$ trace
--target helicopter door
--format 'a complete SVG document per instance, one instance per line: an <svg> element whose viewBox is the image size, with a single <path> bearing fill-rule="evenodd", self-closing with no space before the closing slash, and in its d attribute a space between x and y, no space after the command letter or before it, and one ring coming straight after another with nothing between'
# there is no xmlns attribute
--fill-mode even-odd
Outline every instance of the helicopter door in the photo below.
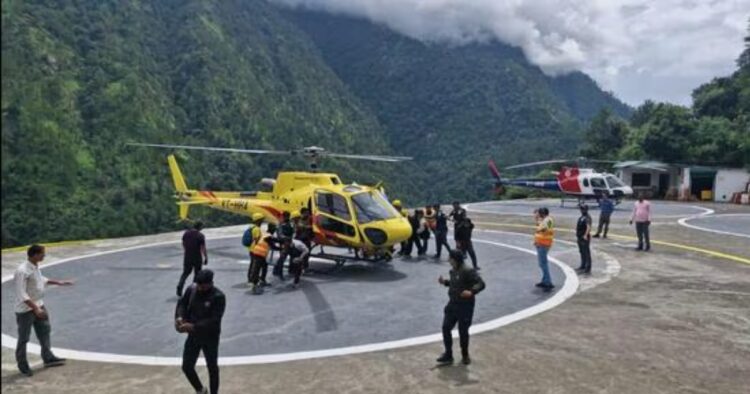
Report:
<svg viewBox="0 0 750 394"><path fill-rule="evenodd" d="M313 213L318 230L323 232L328 240L332 243L337 244L349 244L357 242L357 233L353 221L353 217L347 199L343 196L333 192L322 190L315 191L315 197L313 203Z"/></svg>
<svg viewBox="0 0 750 394"><path fill-rule="evenodd" d="M599 177L592 177L590 180L594 195L599 195L609 191L607 186L603 178Z"/></svg>

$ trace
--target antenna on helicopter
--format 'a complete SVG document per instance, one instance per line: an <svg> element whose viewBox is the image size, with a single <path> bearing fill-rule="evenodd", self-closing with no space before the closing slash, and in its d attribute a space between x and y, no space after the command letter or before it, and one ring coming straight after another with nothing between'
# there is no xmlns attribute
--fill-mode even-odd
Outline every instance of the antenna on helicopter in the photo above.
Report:
<svg viewBox="0 0 750 394"><path fill-rule="evenodd" d="M141 143L132 142L126 144L132 146L151 147L156 148L177 149L209 151L254 154L286 155L295 156L300 156L307 160L310 170L314 173L319 167L319 162L321 158L326 157L362 160L386 162L396 162L412 160L412 157L402 156L366 155L345 154L328 152L324 148L315 146L304 147L300 149L284 150L270 150L248 149L198 146L184 145L163 144Z"/></svg>

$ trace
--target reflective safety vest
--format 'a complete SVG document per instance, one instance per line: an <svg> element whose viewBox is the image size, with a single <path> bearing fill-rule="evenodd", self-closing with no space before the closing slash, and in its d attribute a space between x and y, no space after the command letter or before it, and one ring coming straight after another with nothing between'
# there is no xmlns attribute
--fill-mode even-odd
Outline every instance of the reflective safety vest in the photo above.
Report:
<svg viewBox="0 0 750 394"><path fill-rule="evenodd" d="M547 247L548 248L552 246L554 239L554 224L552 219L550 216L546 216L537 226L534 238L534 244L537 246Z"/></svg>
<svg viewBox="0 0 750 394"><path fill-rule="evenodd" d="M270 247L268 243L265 238L257 242L253 247L251 251L252 254L259 257L265 258L267 257L269 253Z"/></svg>

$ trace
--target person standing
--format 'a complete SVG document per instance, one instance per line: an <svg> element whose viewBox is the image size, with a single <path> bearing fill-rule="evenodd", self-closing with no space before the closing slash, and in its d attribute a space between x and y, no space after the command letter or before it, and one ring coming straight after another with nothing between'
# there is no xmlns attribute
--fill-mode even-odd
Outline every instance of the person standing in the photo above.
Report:
<svg viewBox="0 0 750 394"><path fill-rule="evenodd" d="M635 220L635 222L638 241L638 246L636 250L641 250L650 251L650 239L649 228L651 220L651 206L650 202L644 199L642 193L638 198L638 202L635 202L633 211L629 223L632 225Z"/></svg>
<svg viewBox="0 0 750 394"><path fill-rule="evenodd" d="M451 249L447 241L448 226L447 223L447 216L442 212L439 204L435 204L433 208L435 213L435 227L434 232L436 243L436 253L434 258L439 259L441 256L441 250L444 245L448 253L450 253Z"/></svg>
<svg viewBox="0 0 750 394"><path fill-rule="evenodd" d="M49 284L63 286L70 286L74 282L70 280L50 279L42 275L38 265L45 258L45 247L35 244L27 248L27 261L18 266L14 274L14 284L16 301L14 310L18 327L18 338L15 353L16 360L19 371L26 376L32 376L33 372L28 363L26 351L32 328L33 327L41 348L41 354L45 368L62 365L67 361L52 354L50 337L51 329L48 311L43 301L45 287Z"/></svg>
<svg viewBox="0 0 750 394"><path fill-rule="evenodd" d="M402 203L401 201L397 199L398 200L393 200L392 204L395 209L405 218L409 219L408 211L402 207ZM398 254L400 256L404 256L406 253L408 241L404 241L400 243L400 248Z"/></svg>
<svg viewBox="0 0 750 394"><path fill-rule="evenodd" d="M282 221L279 223L277 231L277 238L282 242L287 239L293 239L295 232L291 219L291 215L289 211L284 211L282 215ZM279 257L274 266L273 275L284 281L283 269L287 256L285 249L282 247Z"/></svg>
<svg viewBox="0 0 750 394"><path fill-rule="evenodd" d="M262 239L262 225L264 217L262 213L254 213L252 216L252 222L243 235L243 245L248 248L248 254L250 259L250 263L248 267L247 276L248 284L252 284L255 291L255 285L253 282L253 273L256 269L259 271L261 267L261 263L259 261L259 256L254 252L260 250L257 246ZM265 260L267 254L261 259Z"/></svg>
<svg viewBox="0 0 750 394"><path fill-rule="evenodd" d="M592 261L591 260L591 254L590 247L592 220L591 216L588 213L588 207L585 203L580 206L581 215L577 221L576 232L577 242L581 258L581 263L578 271L585 274L590 274Z"/></svg>
<svg viewBox="0 0 750 394"><path fill-rule="evenodd" d="M271 249L271 245L274 232L273 224L269 224L267 235L258 240L254 245L250 252L251 258L251 271L248 279L252 286L252 294L262 294L262 288L267 285L266 282L267 269L268 265L267 259Z"/></svg>
<svg viewBox="0 0 750 394"><path fill-rule="evenodd" d="M600 207L600 213L597 232L593 237L595 238L599 238L603 228L603 238L607 238L607 235L611 216L614 211L614 203L609 197L608 192L604 192L601 199L599 203Z"/></svg>
<svg viewBox="0 0 750 394"><path fill-rule="evenodd" d="M314 231L312 225L312 217L309 209L305 207L300 210L300 216L296 224L295 231L295 238L301 241L308 249L312 250L312 242L314 238ZM309 266L309 256L305 260L303 266L303 272L308 270Z"/></svg>
<svg viewBox="0 0 750 394"><path fill-rule="evenodd" d="M475 301L475 296L485 288L485 284L478 272L464 265L464 256L460 251L454 250L449 253L449 260L452 268L449 274L449 280L444 279L441 275L438 279L438 283L449 288L448 293L449 301L444 310L444 318L442 328L443 340L445 351L436 361L442 364L453 363L452 342L451 332L458 323L459 338L462 355L462 362L465 366L471 363L469 354L469 329L472 323Z"/></svg>
<svg viewBox="0 0 750 394"><path fill-rule="evenodd" d="M424 211L419 210L420 214L420 221L419 226L418 235L420 239L420 243L418 246L418 256L422 256L426 255L428 247L431 232L429 223L425 216Z"/></svg>
<svg viewBox="0 0 750 394"><path fill-rule="evenodd" d="M218 394L219 385L218 350L221 330L221 324L226 304L224 293L213 285L213 272L207 269L199 272L196 276L194 284L190 286L178 302L175 313L175 327L178 332L188 334L184 346L182 361L182 370L186 377L197 393L209 394L209 391L203 385L195 369L196 364L201 351L203 352L209 374L210 394Z"/></svg>
<svg viewBox="0 0 750 394"><path fill-rule="evenodd" d="M464 255L468 254L472 261L472 265L475 270L481 270L477 263L477 259L472 240L474 226L471 220L466 217L465 210L461 215L457 217L456 227L455 231L456 249L460 250Z"/></svg>
<svg viewBox="0 0 750 394"><path fill-rule="evenodd" d="M411 257L412 250L416 246L418 254L422 248L421 243L419 236L420 225L421 221L421 211L417 209L418 210L414 210L413 214L408 216L408 220L410 224L412 229L412 233L408 241L404 255L405 256Z"/></svg>
<svg viewBox="0 0 750 394"><path fill-rule="evenodd" d="M194 279L203 266L208 264L205 236L201 232L204 224L200 221L196 221L191 229L185 231L182 238L182 243L184 251L183 266L183 270L178 283L176 291L178 297L181 297L185 282L192 270Z"/></svg>
<svg viewBox="0 0 750 394"><path fill-rule="evenodd" d="M552 218L549 214L549 211L545 206L535 211L535 219L537 224L534 239L534 244L537 250L538 263L542 272L542 280L535 285L542 288L547 293L555 287L552 282L549 270L548 259L548 253L553 243L554 237L554 223Z"/></svg>

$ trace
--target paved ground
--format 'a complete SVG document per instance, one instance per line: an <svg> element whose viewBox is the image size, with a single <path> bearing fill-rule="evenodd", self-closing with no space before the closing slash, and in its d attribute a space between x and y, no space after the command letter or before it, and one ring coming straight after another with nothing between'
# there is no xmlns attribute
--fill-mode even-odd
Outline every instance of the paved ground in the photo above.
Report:
<svg viewBox="0 0 750 394"><path fill-rule="evenodd" d="M711 215L686 219L685 223L693 226L697 229L711 232L712 231L716 231L741 236L750 237L750 213L745 214L727 214Z"/></svg>
<svg viewBox="0 0 750 394"><path fill-rule="evenodd" d="M704 249L750 261L750 248L745 239L687 228L666 217L651 229L655 240L692 247L688 250L655 242L651 253L633 251L632 229L621 217L613 223L610 239L595 242L594 264L597 270L593 278L582 278L582 291L554 309L504 327L472 337L474 364L468 367L456 366L437 368L432 361L442 348L436 343L370 353L276 364L222 367L222 391L228 393L256 392L431 393L455 392L488 393L603 393L747 393L750 377L750 265L705 253ZM3 348L2 392L64 393L86 391L108 393L172 393L191 392L178 367L128 365L72 361L65 367L41 371L31 379L20 377L13 368L12 351ZM475 214L471 214L484 229L523 234L506 237L527 238L529 219L525 215ZM51 249L48 256L60 258L151 241L154 237L135 238ZM619 275L595 287L589 285L611 274L613 270L603 266L608 254L621 262ZM700 204L718 213L748 213L747 207L713 204ZM3 253L3 276L17 263L20 253ZM572 227L574 216L561 214L556 221L560 230ZM555 256L575 262L575 253L558 245ZM177 239L178 234L157 235L158 240ZM228 234L237 229L208 231L213 235ZM559 231L560 240L572 240L569 232Z"/></svg>

